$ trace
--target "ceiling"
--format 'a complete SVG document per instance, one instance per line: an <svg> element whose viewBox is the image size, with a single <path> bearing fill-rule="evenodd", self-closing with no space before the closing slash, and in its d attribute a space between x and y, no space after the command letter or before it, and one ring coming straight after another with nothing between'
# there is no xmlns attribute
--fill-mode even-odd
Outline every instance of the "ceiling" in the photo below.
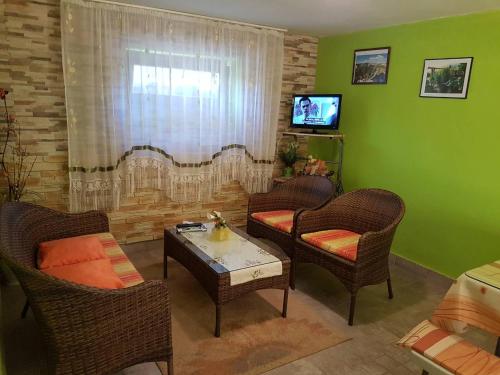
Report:
<svg viewBox="0 0 500 375"><path fill-rule="evenodd" d="M288 29L290 31L315 36L325 36L341 34L393 25L464 14L500 9L500 0L125 0L113 0L119 2L140 5L239 21Z"/></svg>

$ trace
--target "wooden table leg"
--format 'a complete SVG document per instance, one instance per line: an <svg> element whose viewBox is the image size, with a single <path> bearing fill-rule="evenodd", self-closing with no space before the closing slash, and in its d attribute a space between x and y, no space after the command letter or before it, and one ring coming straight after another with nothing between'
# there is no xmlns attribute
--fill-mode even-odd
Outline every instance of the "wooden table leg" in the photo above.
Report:
<svg viewBox="0 0 500 375"><path fill-rule="evenodd" d="M221 306L220 304L216 304L216 318L215 333L215 337L220 337L220 333L221 327L220 328L221 310Z"/></svg>
<svg viewBox="0 0 500 375"><path fill-rule="evenodd" d="M287 287L284 291L283 305L282 316L284 318L286 318L287 314L287 308L288 300L289 288Z"/></svg>
<svg viewBox="0 0 500 375"><path fill-rule="evenodd" d="M23 319L25 319L27 315L29 307L30 307L28 300L26 300L25 304L22 310L21 317Z"/></svg>
<svg viewBox="0 0 500 375"><path fill-rule="evenodd" d="M168 368L168 375L174 375L173 364L173 355L171 352L168 356L167 362Z"/></svg>
<svg viewBox="0 0 500 375"><path fill-rule="evenodd" d="M164 279L166 279L168 278L168 274L167 265L168 260L166 248L167 245L166 244L165 237L164 240L164 253L163 266L164 276L163 274Z"/></svg>
<svg viewBox="0 0 500 375"><path fill-rule="evenodd" d="M349 316L348 325L351 326L353 325L354 316L355 310L356 298L357 292L353 292L352 294L351 292L351 300L350 305Z"/></svg>

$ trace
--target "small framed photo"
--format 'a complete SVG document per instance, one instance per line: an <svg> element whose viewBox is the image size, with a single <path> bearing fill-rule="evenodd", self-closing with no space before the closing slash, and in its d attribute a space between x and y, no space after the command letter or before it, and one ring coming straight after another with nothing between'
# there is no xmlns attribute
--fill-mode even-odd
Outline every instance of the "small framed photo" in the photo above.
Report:
<svg viewBox="0 0 500 375"><path fill-rule="evenodd" d="M355 50L354 55L352 79L352 84L386 84L387 82L390 53L390 47L382 47L378 48L364 49Z"/></svg>
<svg viewBox="0 0 500 375"><path fill-rule="evenodd" d="M473 60L472 56L463 58L454 58L428 59L424 60L424 64L420 94L421 97L452 98L462 99L466 99Z"/></svg>

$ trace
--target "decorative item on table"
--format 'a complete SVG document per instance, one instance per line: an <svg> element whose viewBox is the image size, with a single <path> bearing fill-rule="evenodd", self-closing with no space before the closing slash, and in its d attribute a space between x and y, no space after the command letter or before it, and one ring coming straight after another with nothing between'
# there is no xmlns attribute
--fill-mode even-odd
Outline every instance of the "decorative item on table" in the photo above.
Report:
<svg viewBox="0 0 500 375"><path fill-rule="evenodd" d="M379 47L381 48L360 49L354 51L354 55L352 79L352 84L385 84L387 83L390 54L390 47Z"/></svg>
<svg viewBox="0 0 500 375"><path fill-rule="evenodd" d="M423 70L420 97L426 97L452 98L465 99L467 96L468 86L471 72L473 57L467 57L463 58L425 59Z"/></svg>
<svg viewBox="0 0 500 375"><path fill-rule="evenodd" d="M292 177L294 170L294 164L300 159L298 152L299 144L296 142L290 142L285 148L280 151L278 155L280 159L285 165L283 176L287 177Z"/></svg>
<svg viewBox="0 0 500 375"><path fill-rule="evenodd" d="M307 159L306 165L304 167L303 175L311 175L328 176L332 174L328 169L326 165L326 162L322 160L313 158L313 156L309 155Z"/></svg>
<svg viewBox="0 0 500 375"><path fill-rule="evenodd" d="M214 210L207 214L207 218L214 222L214 227L211 234L211 239L217 241L222 241L228 239L229 235L229 229L226 220L222 217L220 212Z"/></svg>
<svg viewBox="0 0 500 375"><path fill-rule="evenodd" d="M9 114L7 103L7 96L9 92L0 87L0 100L2 100L4 105L4 126L0 127L2 142L0 152L2 153L0 159L0 179L5 182L7 186L0 186L1 201L20 201L22 196L28 193L35 194L35 193L27 190L26 186L36 161L38 157L28 154L26 146L21 143L21 129L19 125L16 129L16 120L13 114Z"/></svg>

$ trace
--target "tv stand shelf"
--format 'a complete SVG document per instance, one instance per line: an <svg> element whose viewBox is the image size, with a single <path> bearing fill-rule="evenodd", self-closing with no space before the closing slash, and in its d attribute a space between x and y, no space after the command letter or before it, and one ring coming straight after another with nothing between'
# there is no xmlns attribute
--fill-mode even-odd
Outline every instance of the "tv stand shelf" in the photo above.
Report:
<svg viewBox="0 0 500 375"><path fill-rule="evenodd" d="M335 176L335 184L336 194L339 195L343 193L342 176L343 149L344 145L344 135L340 133L326 134L315 133L295 132L282 132L283 136L293 136L296 140L298 136L299 137L317 137L329 139L333 141L338 141L338 157L337 161L332 163L337 165L337 168L334 174Z"/></svg>
<svg viewBox="0 0 500 375"><path fill-rule="evenodd" d="M297 137L319 137L331 139L343 139L344 135L339 133L331 134L312 133L298 132L284 132L281 134L285 135L289 135Z"/></svg>

